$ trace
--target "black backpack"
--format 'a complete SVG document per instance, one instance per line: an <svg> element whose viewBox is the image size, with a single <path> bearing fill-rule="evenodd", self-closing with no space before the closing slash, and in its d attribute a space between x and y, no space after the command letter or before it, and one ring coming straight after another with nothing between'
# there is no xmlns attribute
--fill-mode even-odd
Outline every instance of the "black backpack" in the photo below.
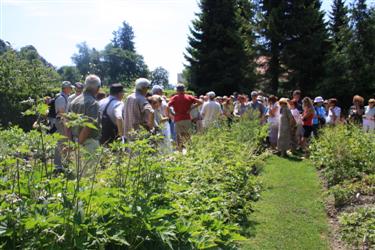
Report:
<svg viewBox="0 0 375 250"><path fill-rule="evenodd" d="M55 107L55 103L56 99L60 97L61 95L59 94L57 95L53 98L50 101L48 105L48 111L49 109L48 116L50 118L56 118L57 115ZM64 96L63 96L66 102L67 105L68 103L68 101L66 97Z"/></svg>

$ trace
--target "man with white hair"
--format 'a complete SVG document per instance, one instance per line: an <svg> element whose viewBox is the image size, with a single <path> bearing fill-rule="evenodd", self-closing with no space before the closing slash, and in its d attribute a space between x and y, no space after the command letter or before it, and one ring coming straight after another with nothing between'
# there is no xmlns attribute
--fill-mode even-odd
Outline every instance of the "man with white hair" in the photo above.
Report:
<svg viewBox="0 0 375 250"><path fill-rule="evenodd" d="M207 93L207 95L209 99L208 101L204 103L201 111L201 115L203 119L203 128L207 128L211 125L218 121L219 118L221 114L223 114L221 106L218 102L215 101L215 98L216 94L212 91Z"/></svg>
<svg viewBox="0 0 375 250"><path fill-rule="evenodd" d="M151 84L150 81L144 78L138 78L135 83L135 91L133 94L129 95L125 102L124 109L124 127L125 135L128 139L131 132L136 131L143 127L148 130L152 130L154 127L154 111L151 106L146 97Z"/></svg>
<svg viewBox="0 0 375 250"><path fill-rule="evenodd" d="M94 154L96 150L99 146L100 128L99 123L99 104L95 97L99 90L101 86L101 81L99 77L95 75L87 75L85 82L85 87L83 93L77 97L73 100L70 106L70 111L74 113L83 115L88 118L91 123L95 125L99 129L93 129L86 126L84 127L72 127L72 135L75 141L84 146L84 147L89 154L90 161L94 162ZM91 174L93 169L82 169L82 174L84 175ZM92 167L94 164L86 164L85 167Z"/></svg>

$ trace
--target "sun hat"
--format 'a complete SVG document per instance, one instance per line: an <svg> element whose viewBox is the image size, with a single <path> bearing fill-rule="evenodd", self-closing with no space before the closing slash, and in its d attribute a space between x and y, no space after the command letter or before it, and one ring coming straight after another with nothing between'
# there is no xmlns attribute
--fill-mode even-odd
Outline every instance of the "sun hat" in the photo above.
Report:
<svg viewBox="0 0 375 250"><path fill-rule="evenodd" d="M279 103L282 104L283 103L284 104L288 104L288 99L283 97L284 98L280 98Z"/></svg>
<svg viewBox="0 0 375 250"><path fill-rule="evenodd" d="M324 101L324 99L320 96L319 96L314 99L314 103L323 103Z"/></svg>

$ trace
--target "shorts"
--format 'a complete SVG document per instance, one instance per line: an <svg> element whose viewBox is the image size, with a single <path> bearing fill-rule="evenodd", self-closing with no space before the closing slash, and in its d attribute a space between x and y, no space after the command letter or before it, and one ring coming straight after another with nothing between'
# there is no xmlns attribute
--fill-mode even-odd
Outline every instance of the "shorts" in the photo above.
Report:
<svg viewBox="0 0 375 250"><path fill-rule="evenodd" d="M303 126L304 132L303 137L306 138L310 138L311 135L313 130L313 126Z"/></svg>

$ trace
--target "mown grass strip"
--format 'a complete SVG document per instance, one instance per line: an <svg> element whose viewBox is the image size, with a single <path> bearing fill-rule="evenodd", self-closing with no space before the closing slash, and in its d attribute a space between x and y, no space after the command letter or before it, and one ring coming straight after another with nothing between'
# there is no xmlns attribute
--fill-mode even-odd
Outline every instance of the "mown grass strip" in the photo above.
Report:
<svg viewBox="0 0 375 250"><path fill-rule="evenodd" d="M321 185L315 169L310 164L305 161L299 161L291 159L285 159L277 157L271 157L268 161L261 178L265 189L262 193L261 200L254 205L255 212L250 216L253 218L250 226L248 230L251 236L249 240L243 244L243 249L329 249L329 245L328 234L329 228L323 202Z"/></svg>

